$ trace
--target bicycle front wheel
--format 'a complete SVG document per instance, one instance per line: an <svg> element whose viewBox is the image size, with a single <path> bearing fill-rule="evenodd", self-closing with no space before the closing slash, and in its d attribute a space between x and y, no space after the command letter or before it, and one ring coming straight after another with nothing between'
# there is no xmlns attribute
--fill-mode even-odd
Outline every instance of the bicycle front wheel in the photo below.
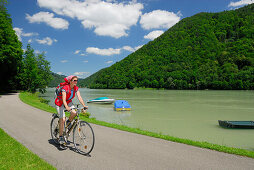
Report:
<svg viewBox="0 0 254 170"><path fill-rule="evenodd" d="M73 132L73 142L75 147L78 152L85 155L90 153L93 149L95 141L94 133L92 128L90 124L84 121L79 121Z"/></svg>
<svg viewBox="0 0 254 170"><path fill-rule="evenodd" d="M51 136L53 141L57 144L60 142L58 142L59 136L59 117L57 115L53 115L54 117L52 119L50 126Z"/></svg>

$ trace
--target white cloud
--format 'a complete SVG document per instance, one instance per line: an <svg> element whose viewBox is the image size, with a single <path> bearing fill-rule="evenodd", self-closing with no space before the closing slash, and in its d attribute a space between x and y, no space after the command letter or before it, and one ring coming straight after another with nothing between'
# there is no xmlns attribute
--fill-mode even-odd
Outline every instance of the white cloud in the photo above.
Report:
<svg viewBox="0 0 254 170"><path fill-rule="evenodd" d="M57 74L62 75L63 75L63 72L57 72Z"/></svg>
<svg viewBox="0 0 254 170"><path fill-rule="evenodd" d="M115 49L111 48L105 49L101 49L94 47L88 47L86 50L87 53L89 53L105 56L109 56L117 54L120 54L121 49Z"/></svg>
<svg viewBox="0 0 254 170"><path fill-rule="evenodd" d="M19 40L22 41L21 36L22 32L22 28L15 28L17 27L13 28L13 29L18 37Z"/></svg>
<svg viewBox="0 0 254 170"><path fill-rule="evenodd" d="M57 40L56 39L52 39L49 37L47 37L41 40L40 39L36 39L36 41L40 44L44 44L51 45L54 43L52 42L57 42Z"/></svg>
<svg viewBox="0 0 254 170"><path fill-rule="evenodd" d="M41 52L39 50L35 50L35 54L39 54Z"/></svg>
<svg viewBox="0 0 254 170"><path fill-rule="evenodd" d="M79 54L80 52L80 50L77 50L73 53L75 54Z"/></svg>
<svg viewBox="0 0 254 170"><path fill-rule="evenodd" d="M45 23L50 26L56 29L68 29L69 24L68 21L65 20L61 18L54 17L54 14L53 13L45 12L40 12L36 14L35 14L32 16L31 16L28 14L26 14L26 19L31 23Z"/></svg>
<svg viewBox="0 0 254 170"><path fill-rule="evenodd" d="M105 56L109 56L113 55L120 54L122 50L124 50L128 51L133 52L142 47L144 45L141 45L136 47L124 46L121 48L113 49L115 48L101 49L100 49L96 47L88 47L86 50L87 53L99 55Z"/></svg>
<svg viewBox="0 0 254 170"><path fill-rule="evenodd" d="M76 72L72 75L75 75L79 77L80 78L84 78L90 75L90 72Z"/></svg>
<svg viewBox="0 0 254 170"><path fill-rule="evenodd" d="M22 36L27 37L33 36L37 36L39 34L37 33L22 33Z"/></svg>
<svg viewBox="0 0 254 170"><path fill-rule="evenodd" d="M34 40L30 39L29 38L28 43L32 43L33 41Z"/></svg>
<svg viewBox="0 0 254 170"><path fill-rule="evenodd" d="M130 28L132 26L136 25L137 22L142 13L141 11L143 8L143 4L139 3L135 1L123 2L119 3L113 0L102 1L100 0L89 0L84 1L70 0L37 0L39 6L45 8L49 9L53 11L59 15L66 16L80 20L84 28L89 29L94 29L95 34L102 36L110 36L115 38L119 38L123 36L128 36L127 32Z"/></svg>
<svg viewBox="0 0 254 170"><path fill-rule="evenodd" d="M114 62L113 61L108 61L105 63L109 64Z"/></svg>
<svg viewBox="0 0 254 170"><path fill-rule="evenodd" d="M254 0L239 0L241 1L234 2L230 2L230 5L229 3L228 7L236 7L245 5L254 3Z"/></svg>
<svg viewBox="0 0 254 170"><path fill-rule="evenodd" d="M89 74L89 72L75 72L74 75L81 76L79 75Z"/></svg>
<svg viewBox="0 0 254 170"><path fill-rule="evenodd" d="M82 56L83 56L87 55L84 53L79 54Z"/></svg>
<svg viewBox="0 0 254 170"><path fill-rule="evenodd" d="M127 51L134 52L138 49L142 47L144 45L139 45L141 46L133 47L135 48L128 46L123 46L122 49Z"/></svg>
<svg viewBox="0 0 254 170"><path fill-rule="evenodd" d="M127 51L134 52L135 50L135 49L129 46L125 46L121 48Z"/></svg>
<svg viewBox="0 0 254 170"><path fill-rule="evenodd" d="M153 40L158 37L162 34L164 33L164 31L159 30L153 31L143 37L146 39L148 39Z"/></svg>
<svg viewBox="0 0 254 170"><path fill-rule="evenodd" d="M61 63L67 63L69 61L67 60L61 60Z"/></svg>
<svg viewBox="0 0 254 170"><path fill-rule="evenodd" d="M175 13L162 10L155 10L149 13L145 13L143 16L142 14L140 21L141 27L147 30L152 29L159 29L157 28L163 29L163 28L167 29L171 27L176 24L176 23L180 21L180 18L181 14L179 11L176 15Z"/></svg>
<svg viewBox="0 0 254 170"><path fill-rule="evenodd" d="M85 63L88 63L88 61L86 60L82 61Z"/></svg>
<svg viewBox="0 0 254 170"><path fill-rule="evenodd" d="M22 41L22 36L27 37L36 36L39 34L37 33L27 33L23 32L23 29L22 28L18 28L17 27L13 28L13 29L18 37L19 40Z"/></svg>

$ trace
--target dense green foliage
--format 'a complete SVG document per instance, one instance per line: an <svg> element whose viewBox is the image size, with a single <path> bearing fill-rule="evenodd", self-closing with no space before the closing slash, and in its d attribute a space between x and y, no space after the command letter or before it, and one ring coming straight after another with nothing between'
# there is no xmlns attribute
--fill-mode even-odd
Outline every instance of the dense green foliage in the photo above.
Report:
<svg viewBox="0 0 254 170"><path fill-rule="evenodd" d="M4 0L0 0L0 72L1 76L0 87L0 91L18 90L27 90L34 93L37 89L43 93L51 80L50 68L50 64L45 58L44 53L39 54L35 55L34 51L29 44L25 53L23 55L22 45L15 33L12 26L12 21L9 15L5 6L7 2Z"/></svg>
<svg viewBox="0 0 254 170"><path fill-rule="evenodd" d="M27 49L24 54L22 71L19 75L20 82L22 89L27 90L31 92L36 92L37 88L42 93L44 93L47 86L51 80L52 78L50 68L50 64L45 58L44 53L39 54L35 55L34 51L28 43L27 48Z"/></svg>
<svg viewBox="0 0 254 170"><path fill-rule="evenodd" d="M22 49L22 45L15 33L15 32L12 27L12 21L9 14L8 15L7 10L5 6L6 2L7 1L1 0L0 1L0 73L1 77L0 86L0 91L7 91L17 87L17 75L20 70L21 70L22 62L22 56L23 52Z"/></svg>
<svg viewBox="0 0 254 170"><path fill-rule="evenodd" d="M121 61L92 75L79 84L83 86L94 88L133 88L138 87L155 88L178 89L254 89L254 4L253 4L234 10L217 13L200 13L188 18L183 19L155 40L150 42Z"/></svg>

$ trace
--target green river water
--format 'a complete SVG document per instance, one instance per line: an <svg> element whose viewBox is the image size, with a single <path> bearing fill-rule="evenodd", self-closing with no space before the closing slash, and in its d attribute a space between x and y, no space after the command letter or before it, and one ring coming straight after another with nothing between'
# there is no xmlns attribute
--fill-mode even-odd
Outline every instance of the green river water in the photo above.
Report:
<svg viewBox="0 0 254 170"><path fill-rule="evenodd" d="M91 112L91 117L95 117L96 119L112 123L123 124L127 126L164 134L181 138L185 138L197 141L205 141L216 144L251 150L254 150L254 129L229 129L221 128L218 124L218 120L254 120L254 91L223 91L205 90L201 91L179 90L124 90L92 89L80 88L81 95L85 101L99 97L106 97L113 98L117 100L127 100L133 109L130 111L117 112L113 110L113 104L96 104L88 103L90 114ZM45 98L50 100L50 105L54 106L54 88L48 88L46 93L42 95ZM74 99L74 103L78 103L77 99Z"/></svg>

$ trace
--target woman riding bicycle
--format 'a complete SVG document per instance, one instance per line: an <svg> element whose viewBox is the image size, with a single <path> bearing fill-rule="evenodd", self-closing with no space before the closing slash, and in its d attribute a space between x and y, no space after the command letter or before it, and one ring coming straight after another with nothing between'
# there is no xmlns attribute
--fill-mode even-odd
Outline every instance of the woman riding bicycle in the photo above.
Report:
<svg viewBox="0 0 254 170"><path fill-rule="evenodd" d="M65 119L65 113L64 111L65 109L70 112L70 116L66 123L67 127L72 125L71 124L72 120L74 119L77 114L75 110L73 110L74 108L74 104L73 106L72 100L75 96L75 92L77 95L78 99L83 106L83 107L87 109L89 107L85 105L83 100L78 89L80 89L76 86L79 78L76 76L69 76L64 79L65 81L64 85L61 90L60 93L55 100L56 107L59 117L60 120L59 125L60 125L59 130L59 142L60 146L64 144L65 144L65 140L63 136L63 132Z"/></svg>

